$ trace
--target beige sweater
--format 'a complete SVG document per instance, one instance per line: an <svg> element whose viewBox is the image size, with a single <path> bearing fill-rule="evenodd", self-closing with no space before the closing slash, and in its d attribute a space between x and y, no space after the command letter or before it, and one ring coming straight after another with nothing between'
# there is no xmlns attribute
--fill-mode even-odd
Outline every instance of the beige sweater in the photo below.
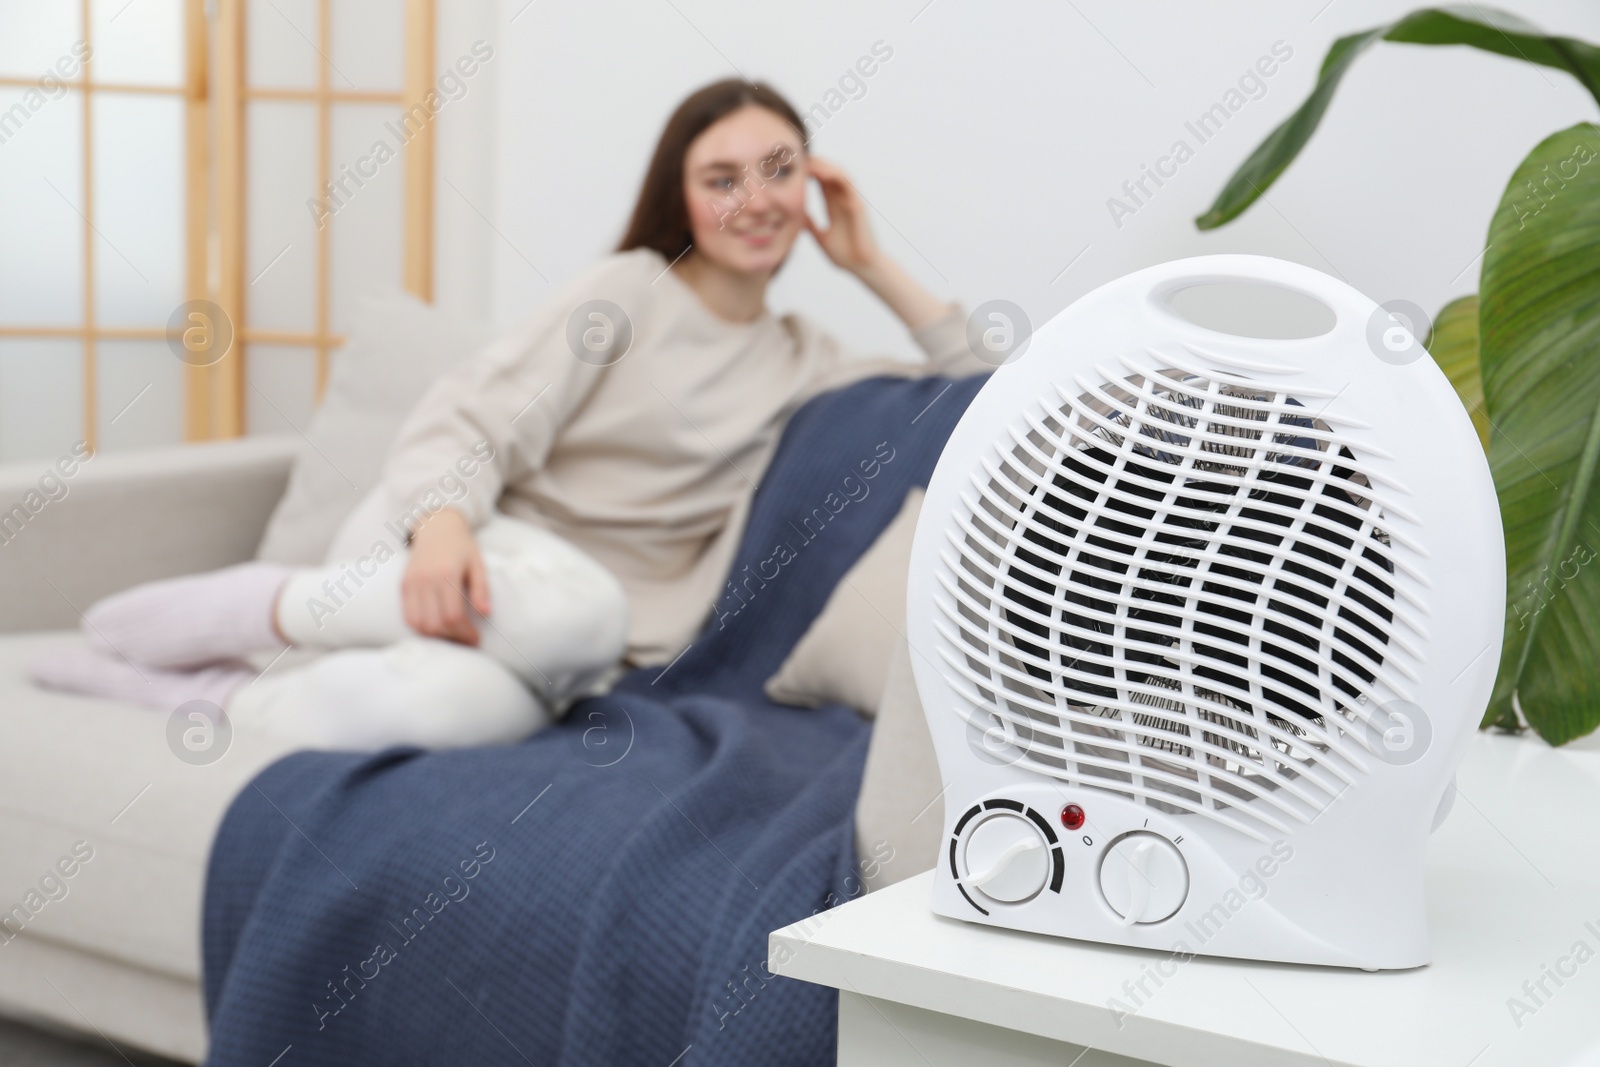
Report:
<svg viewBox="0 0 1600 1067"><path fill-rule="evenodd" d="M641 665L668 662L690 642L720 595L754 493L787 420L803 402L823 391L876 375L968 374L992 369L971 354L965 341L965 315L960 306L914 335L930 359L924 363L852 356L803 318L766 314L746 325L722 320L651 250L608 255L560 291L529 319L437 382L406 421L386 464L385 485L397 515L420 503L429 510L440 506L442 478L455 505L478 527L498 508L509 516L545 527L576 544L613 572L630 597L629 661ZM600 367L575 357L568 340L568 319L580 304L598 297L621 307L633 326L632 344L618 362Z"/></svg>

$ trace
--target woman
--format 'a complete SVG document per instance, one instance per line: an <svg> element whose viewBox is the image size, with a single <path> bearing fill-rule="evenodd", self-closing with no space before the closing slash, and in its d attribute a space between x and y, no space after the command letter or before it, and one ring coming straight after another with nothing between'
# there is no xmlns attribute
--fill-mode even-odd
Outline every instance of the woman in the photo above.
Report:
<svg viewBox="0 0 1600 1067"><path fill-rule="evenodd" d="M139 587L101 602L85 615L90 652L59 653L34 664L39 683L172 708L195 698L226 706L237 724L288 732L306 743L364 747L403 742L443 746L516 739L580 696L603 687L623 665L667 664L690 642L719 595L753 494L789 415L817 393L877 374L974 373L990 368L967 349L964 313L927 292L876 246L862 201L837 167L807 154L803 123L790 105L766 85L728 79L692 93L667 121L619 250L594 265L523 325L436 383L399 432L380 488L353 517L339 543L360 546L385 517L404 516L411 540L359 574L349 564L297 570L260 562ZM806 320L767 311L765 291L804 229L835 265L855 275L901 319L930 357L925 364L850 357ZM307 667L257 679L240 657L288 645L337 650ZM830 224L819 228L804 209L807 180L815 178L823 191ZM440 507L440 477L470 471L464 495Z"/></svg>

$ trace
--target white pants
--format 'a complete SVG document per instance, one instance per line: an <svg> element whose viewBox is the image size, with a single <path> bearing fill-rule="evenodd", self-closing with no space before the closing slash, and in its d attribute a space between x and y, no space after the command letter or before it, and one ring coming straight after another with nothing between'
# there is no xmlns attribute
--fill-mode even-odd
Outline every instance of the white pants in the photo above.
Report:
<svg viewBox="0 0 1600 1067"><path fill-rule="evenodd" d="M627 600L619 583L605 568L570 543L547 530L498 514L476 533L490 582L491 615L486 618L468 609L481 638L478 648L418 636L404 624L401 587L409 553L381 520L381 497L374 493L348 520L328 555L339 562L294 573L280 594L277 618L282 633L295 646L330 651L306 666L267 674L234 694L228 712L240 727L260 729L323 747L377 748L393 744L450 747L515 741L552 721L572 701L595 690L613 677L626 646Z"/></svg>

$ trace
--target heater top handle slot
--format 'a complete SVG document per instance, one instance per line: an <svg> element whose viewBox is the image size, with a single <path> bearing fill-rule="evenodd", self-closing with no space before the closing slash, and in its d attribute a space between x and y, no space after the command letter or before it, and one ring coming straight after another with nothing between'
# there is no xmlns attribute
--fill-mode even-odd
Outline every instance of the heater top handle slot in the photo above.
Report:
<svg viewBox="0 0 1600 1067"><path fill-rule="evenodd" d="M1311 268L1268 257L1234 254L1190 258L1139 271L1143 304L1185 332L1206 339L1226 338L1231 344L1259 351L1323 349L1333 343L1365 343L1366 324L1378 305L1347 284Z"/></svg>

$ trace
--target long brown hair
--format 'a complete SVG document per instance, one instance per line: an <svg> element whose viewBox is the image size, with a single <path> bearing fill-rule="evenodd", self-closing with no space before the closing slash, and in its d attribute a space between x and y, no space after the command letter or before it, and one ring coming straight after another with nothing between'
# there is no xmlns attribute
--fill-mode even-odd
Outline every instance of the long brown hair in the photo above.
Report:
<svg viewBox="0 0 1600 1067"><path fill-rule="evenodd" d="M780 94L764 83L729 78L706 86L691 94L680 104L666 123L644 178L632 217L616 251L651 248L672 262L693 246L683 180L684 161L690 144L707 128L733 111L752 105L763 107L788 122L805 142L805 127L798 113Z"/></svg>

